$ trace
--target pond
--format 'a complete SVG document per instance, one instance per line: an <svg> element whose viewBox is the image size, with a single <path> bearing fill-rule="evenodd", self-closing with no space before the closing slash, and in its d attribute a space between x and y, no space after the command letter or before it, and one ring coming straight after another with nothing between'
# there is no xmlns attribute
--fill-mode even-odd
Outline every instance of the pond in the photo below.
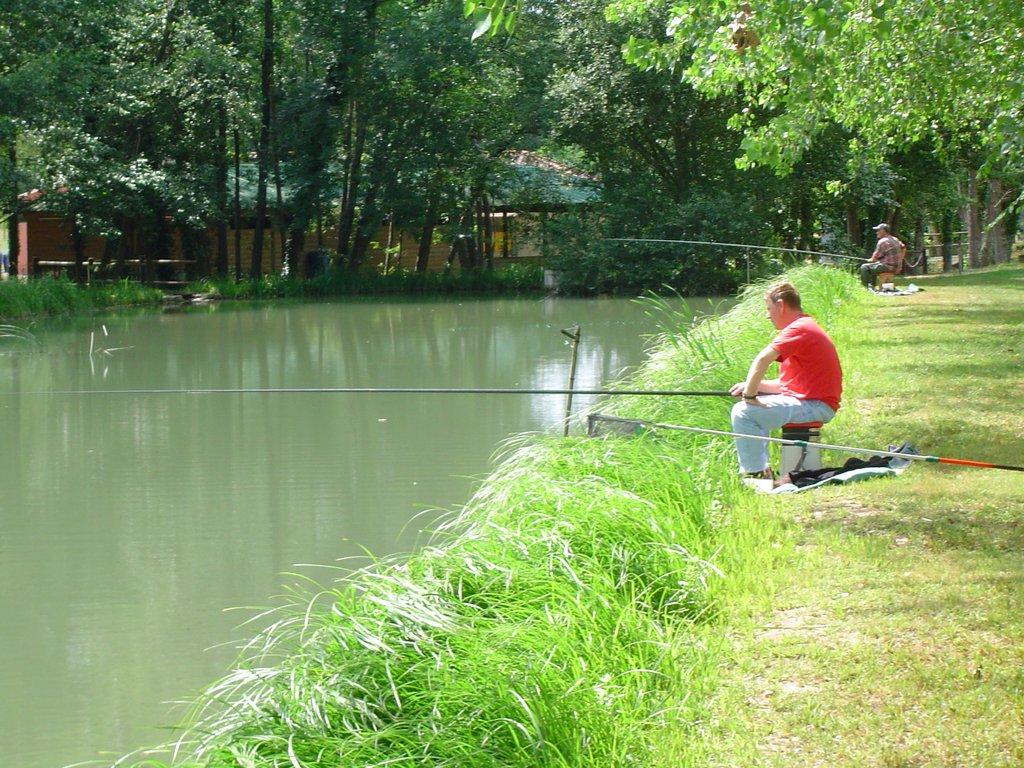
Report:
<svg viewBox="0 0 1024 768"><path fill-rule="evenodd" d="M11 343L0 354L1 513L0 518L0 648L0 753L6 766L46 768L115 756L163 741L184 710L179 704L224 673L253 628L237 626L274 599L298 572L326 581L354 555L405 553L416 547L439 510L458 509L493 464L493 456L508 437L525 431L557 430L565 405L563 396L279 393L215 394L48 394L56 391L298 387L473 387L565 388L570 350L560 329L582 325L577 387L600 387L643 359L644 336L658 330L646 307L625 299L491 299L459 301L377 301L223 306L83 318L33 327L42 349ZM592 401L578 396L574 410Z"/></svg>

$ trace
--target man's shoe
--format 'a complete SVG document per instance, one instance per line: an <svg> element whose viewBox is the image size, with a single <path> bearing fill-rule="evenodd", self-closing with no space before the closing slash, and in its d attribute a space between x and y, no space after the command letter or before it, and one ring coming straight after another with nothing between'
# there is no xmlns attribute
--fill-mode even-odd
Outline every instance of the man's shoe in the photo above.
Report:
<svg viewBox="0 0 1024 768"><path fill-rule="evenodd" d="M773 489L774 483L774 475L770 467L761 471L750 473L745 473L741 474L741 481L744 485L753 489L759 492L769 492Z"/></svg>

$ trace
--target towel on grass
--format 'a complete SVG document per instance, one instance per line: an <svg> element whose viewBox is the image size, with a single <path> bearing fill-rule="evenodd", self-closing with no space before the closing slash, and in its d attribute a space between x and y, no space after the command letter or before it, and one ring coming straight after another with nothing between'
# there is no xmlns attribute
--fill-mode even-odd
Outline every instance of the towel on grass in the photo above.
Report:
<svg viewBox="0 0 1024 768"><path fill-rule="evenodd" d="M800 492L831 483L843 484L857 482L875 477L894 476L901 474L911 463L911 459L905 458L875 455L866 459L850 458L840 467L825 468L793 472L788 477L788 481L773 489L771 493L793 493ZM899 446L890 445L886 450L897 453L917 454L916 450L906 442Z"/></svg>

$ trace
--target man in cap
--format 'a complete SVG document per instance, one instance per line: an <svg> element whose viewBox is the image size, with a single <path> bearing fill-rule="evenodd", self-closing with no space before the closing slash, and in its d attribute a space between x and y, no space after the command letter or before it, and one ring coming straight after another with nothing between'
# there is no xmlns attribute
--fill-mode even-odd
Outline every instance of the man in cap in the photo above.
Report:
<svg viewBox="0 0 1024 768"><path fill-rule="evenodd" d="M866 288L873 288L875 279L878 274L884 272L899 273L902 262L905 245L892 235L888 224L882 223L872 228L876 231L877 245L869 260L860 267L860 280Z"/></svg>

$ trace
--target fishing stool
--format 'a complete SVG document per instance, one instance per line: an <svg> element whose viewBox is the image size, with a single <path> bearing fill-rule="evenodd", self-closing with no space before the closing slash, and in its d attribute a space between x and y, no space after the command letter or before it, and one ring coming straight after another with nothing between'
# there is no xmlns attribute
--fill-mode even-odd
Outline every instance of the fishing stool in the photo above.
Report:
<svg viewBox="0 0 1024 768"><path fill-rule="evenodd" d="M895 291L895 277L896 273L891 271L884 271L877 274L879 288L877 289L880 291Z"/></svg>
<svg viewBox="0 0 1024 768"><path fill-rule="evenodd" d="M820 439L820 432L823 422L817 421L799 423L789 423L782 426L782 439L804 441L806 445L781 445L780 476L803 470L818 469L822 468L821 457L821 449L816 444Z"/></svg>

